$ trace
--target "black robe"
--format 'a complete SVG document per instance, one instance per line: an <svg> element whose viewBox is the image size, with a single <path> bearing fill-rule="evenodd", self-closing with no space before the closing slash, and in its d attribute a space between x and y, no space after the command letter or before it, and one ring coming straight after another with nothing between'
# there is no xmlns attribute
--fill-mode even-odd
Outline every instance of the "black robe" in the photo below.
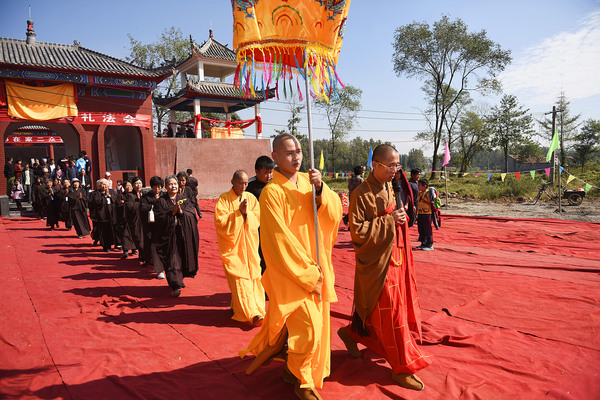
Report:
<svg viewBox="0 0 600 400"><path fill-rule="evenodd" d="M44 206L41 198L41 194L43 190L46 186L41 183L34 182L32 186L31 194L32 206L34 210L38 215L41 218L46 216L46 210Z"/></svg>
<svg viewBox="0 0 600 400"><path fill-rule="evenodd" d="M142 225L143 239L143 248L142 259L149 265L153 265L155 272L159 273L165 271L159 258L156 253L156 245L153 239L155 233L156 222L148 222L148 215L151 209L154 213L154 206L157 200L153 192L151 191L143 195L140 201L140 220Z"/></svg>
<svg viewBox="0 0 600 400"><path fill-rule="evenodd" d="M68 188L63 188L56 192L56 201L57 205L58 217L59 221L65 222L65 226L68 230L73 226L72 221L70 213L69 201L70 201L68 193L74 190L70 187Z"/></svg>
<svg viewBox="0 0 600 400"><path fill-rule="evenodd" d="M140 258L142 258L143 247L142 226L140 215L140 202L141 198L138 198L136 191L133 191L125 195L125 216L131 237L136 249L138 249L140 253Z"/></svg>
<svg viewBox="0 0 600 400"><path fill-rule="evenodd" d="M175 201L180 203L182 214L173 215L173 210L175 205L167 193L160 197L155 203L154 210L156 222L155 239L157 254L164 268L169 286L174 290L184 287L183 277L194 277L198 270L198 257L199 239L196 216L193 203L185 192L176 195Z"/></svg>
<svg viewBox="0 0 600 400"><path fill-rule="evenodd" d="M117 200L115 195L111 192L107 197L104 192L102 192L97 190L89 194L88 203L90 209L91 217L94 222L94 233L93 238L99 241L103 248L106 250L110 249L112 245L116 243L115 238L114 226L116 223L116 218L115 205Z"/></svg>
<svg viewBox="0 0 600 400"><path fill-rule="evenodd" d="M84 188L80 187L76 190L71 188L68 193L69 199L69 212L73 225L78 236L85 236L90 234L90 226L87 211L88 204L87 197L87 192ZM78 197L81 193L81 198Z"/></svg>
<svg viewBox="0 0 600 400"><path fill-rule="evenodd" d="M127 222L127 215L126 204L128 196L126 193L121 193L116 196L117 200L115 208L116 216L116 220L115 231L117 239L122 248L123 252L136 249L135 243L132 236L129 226Z"/></svg>
<svg viewBox="0 0 600 400"><path fill-rule="evenodd" d="M53 228L58 225L59 220L57 207L56 196L54 189L44 186L39 193L40 195L41 208L45 211L44 215L46 218L46 226Z"/></svg>

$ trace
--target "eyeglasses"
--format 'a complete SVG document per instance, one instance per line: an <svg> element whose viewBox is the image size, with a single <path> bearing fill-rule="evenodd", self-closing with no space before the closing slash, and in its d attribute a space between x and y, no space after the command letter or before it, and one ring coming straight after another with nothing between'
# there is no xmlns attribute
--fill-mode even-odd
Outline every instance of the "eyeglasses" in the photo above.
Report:
<svg viewBox="0 0 600 400"><path fill-rule="evenodd" d="M401 167L401 165L399 164L394 164L390 166L387 166L378 161L375 160L373 161L383 167L389 171L398 171Z"/></svg>

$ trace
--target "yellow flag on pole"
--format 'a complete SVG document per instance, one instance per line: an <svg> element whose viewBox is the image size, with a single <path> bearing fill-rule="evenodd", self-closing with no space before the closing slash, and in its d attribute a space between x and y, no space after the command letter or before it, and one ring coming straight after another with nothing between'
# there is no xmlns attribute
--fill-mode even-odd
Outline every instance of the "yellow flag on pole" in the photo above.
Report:
<svg viewBox="0 0 600 400"><path fill-rule="evenodd" d="M320 160L319 165L319 170L321 170L321 172L324 168L324 160L323 151L321 150Z"/></svg>

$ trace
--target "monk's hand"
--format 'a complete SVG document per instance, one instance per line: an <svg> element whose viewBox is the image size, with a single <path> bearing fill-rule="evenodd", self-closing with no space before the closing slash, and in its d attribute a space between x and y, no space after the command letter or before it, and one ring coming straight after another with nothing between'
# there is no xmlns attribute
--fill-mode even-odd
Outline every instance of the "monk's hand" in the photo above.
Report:
<svg viewBox="0 0 600 400"><path fill-rule="evenodd" d="M322 291L323 281L323 275L321 272L318 280L314 288L313 289L312 293L316 294L320 296Z"/></svg>
<svg viewBox="0 0 600 400"><path fill-rule="evenodd" d="M177 215L176 214L181 212L181 208L179 202L176 202L176 203L173 209L173 215Z"/></svg>
<svg viewBox="0 0 600 400"><path fill-rule="evenodd" d="M407 219L407 216L405 210L401 208L402 209L397 209L395 210L391 213L393 217L395 222L397 225L401 225L405 223Z"/></svg>
<svg viewBox="0 0 600 400"><path fill-rule="evenodd" d="M315 188L318 194L320 194L322 186L321 173L318 169L309 169L308 171L309 179L311 184L315 185Z"/></svg>
<svg viewBox="0 0 600 400"><path fill-rule="evenodd" d="M244 199L244 200L240 202L240 206L239 207L240 213L244 216L248 215L247 214L247 203L248 205L247 199Z"/></svg>

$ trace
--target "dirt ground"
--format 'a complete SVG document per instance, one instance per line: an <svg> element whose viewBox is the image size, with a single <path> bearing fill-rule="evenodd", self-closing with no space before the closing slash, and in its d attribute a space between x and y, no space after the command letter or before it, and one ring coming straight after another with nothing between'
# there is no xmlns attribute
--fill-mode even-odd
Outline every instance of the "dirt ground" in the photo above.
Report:
<svg viewBox="0 0 600 400"><path fill-rule="evenodd" d="M448 198L448 206L443 206L441 210L442 214L452 214L503 217L516 218L552 218L568 220L594 222L600 222L600 201L584 199L583 203L578 206L571 206L562 204L562 213L559 214L558 207L558 203L539 203L534 205L530 202L485 202L452 198ZM442 204L445 204L445 199L442 195Z"/></svg>

